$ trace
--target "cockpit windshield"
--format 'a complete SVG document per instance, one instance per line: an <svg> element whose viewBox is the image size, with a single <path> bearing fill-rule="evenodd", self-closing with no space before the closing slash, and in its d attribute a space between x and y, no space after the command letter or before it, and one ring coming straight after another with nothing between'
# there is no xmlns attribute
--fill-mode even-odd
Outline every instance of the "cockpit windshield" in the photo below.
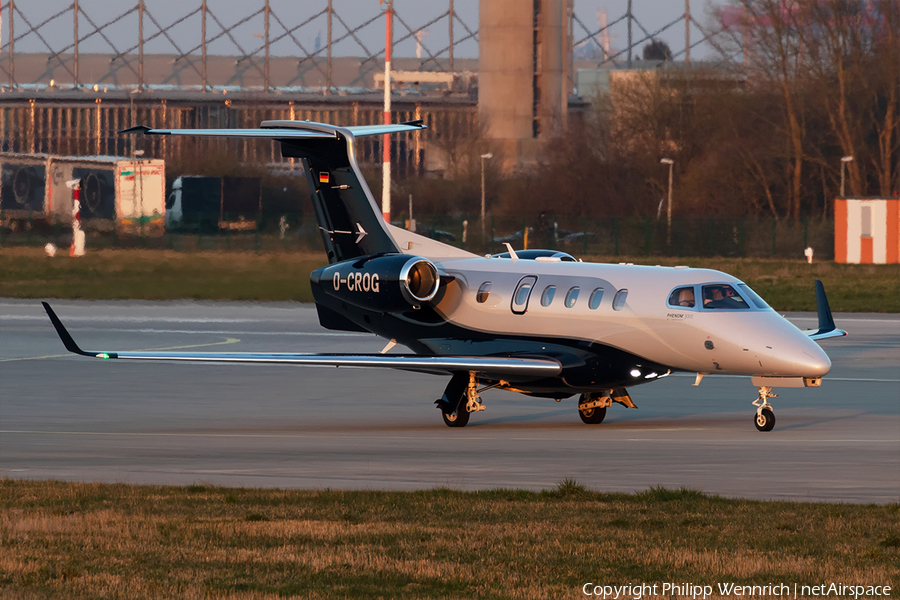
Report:
<svg viewBox="0 0 900 600"><path fill-rule="evenodd" d="M737 286L740 290L743 296L748 299L757 309L770 309L769 305L754 291L745 283L739 283Z"/></svg>
<svg viewBox="0 0 900 600"><path fill-rule="evenodd" d="M703 307L706 309L747 309L751 307L732 286L727 284L702 285L702 291Z"/></svg>

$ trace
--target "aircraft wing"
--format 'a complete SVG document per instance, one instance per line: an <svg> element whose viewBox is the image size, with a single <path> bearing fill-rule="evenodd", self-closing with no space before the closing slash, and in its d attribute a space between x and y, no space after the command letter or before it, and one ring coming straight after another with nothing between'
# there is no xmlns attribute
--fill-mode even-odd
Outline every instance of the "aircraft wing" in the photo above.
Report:
<svg viewBox="0 0 900 600"><path fill-rule="evenodd" d="M562 367L558 361L548 358L485 357L449 356L434 357L413 355L356 354L250 353L168 352L123 352L82 350L76 343L53 310L46 302L41 302L67 350L79 355L104 359L155 360L199 362L212 362L251 363L347 367L379 367L433 373L453 373L463 371L474 371L487 375L533 377L553 377L561 373Z"/></svg>

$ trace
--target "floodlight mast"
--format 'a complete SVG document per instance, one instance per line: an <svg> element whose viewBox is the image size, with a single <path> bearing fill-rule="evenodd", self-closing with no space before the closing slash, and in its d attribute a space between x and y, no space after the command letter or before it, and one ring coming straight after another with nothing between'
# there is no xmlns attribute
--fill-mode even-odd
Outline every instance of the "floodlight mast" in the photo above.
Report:
<svg viewBox="0 0 900 600"><path fill-rule="evenodd" d="M392 39L392 0L379 0L386 5L385 13L386 19L385 58L383 123L387 125L391 123L391 61ZM390 134L385 134L382 141L383 153L382 213L385 221L389 223L391 219L391 207L390 188L391 184L390 161Z"/></svg>
<svg viewBox="0 0 900 600"><path fill-rule="evenodd" d="M845 156L841 158L841 173L840 194L841 198L845 198L845 166L855 158L852 156Z"/></svg>
<svg viewBox="0 0 900 600"><path fill-rule="evenodd" d="M492 153L486 153L481 155L481 218L482 240L484 242L485 232L485 221L486 217L485 202L485 159L490 159L493 157Z"/></svg>

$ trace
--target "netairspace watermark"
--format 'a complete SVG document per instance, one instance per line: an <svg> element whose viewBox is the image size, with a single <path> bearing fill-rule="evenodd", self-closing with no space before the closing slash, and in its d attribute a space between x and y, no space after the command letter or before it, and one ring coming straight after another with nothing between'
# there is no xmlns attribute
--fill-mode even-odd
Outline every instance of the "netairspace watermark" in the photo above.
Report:
<svg viewBox="0 0 900 600"><path fill-rule="evenodd" d="M740 585L733 583L721 583L700 585L691 583L680 583L607 585L588 582L582 586L583 595L609 600L639 600L660 597L690 598L694 600L705 600L709 598L732 597L761 597L806 598L814 597L831 598L868 598L891 597L892 586L866 585L835 583L821 583L816 585L773 583L762 585Z"/></svg>

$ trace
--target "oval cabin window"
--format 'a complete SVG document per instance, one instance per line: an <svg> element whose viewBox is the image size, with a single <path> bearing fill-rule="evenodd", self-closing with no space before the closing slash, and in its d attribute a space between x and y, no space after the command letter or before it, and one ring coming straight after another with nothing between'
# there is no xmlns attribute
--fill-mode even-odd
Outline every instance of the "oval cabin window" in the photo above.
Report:
<svg viewBox="0 0 900 600"><path fill-rule="evenodd" d="M577 300L579 294L580 288L576 286L571 288L568 292L565 301L565 306L568 308L572 308L575 304Z"/></svg>
<svg viewBox="0 0 900 600"><path fill-rule="evenodd" d="M616 294L613 301L613 306L614 310L619 311L626 306L625 305L628 293L628 289L619 289Z"/></svg>
<svg viewBox="0 0 900 600"><path fill-rule="evenodd" d="M476 296L476 301L479 303L484 303L488 298L490 293L491 287L491 282L484 282L478 289Z"/></svg>
<svg viewBox="0 0 900 600"><path fill-rule="evenodd" d="M589 299L589 308L592 310L596 310L601 304L604 292L604 288L596 288L592 293Z"/></svg>
<svg viewBox="0 0 900 600"><path fill-rule="evenodd" d="M541 299L541 305L544 307L548 307L552 302L555 296L556 286L551 285L547 286L543 292Z"/></svg>

